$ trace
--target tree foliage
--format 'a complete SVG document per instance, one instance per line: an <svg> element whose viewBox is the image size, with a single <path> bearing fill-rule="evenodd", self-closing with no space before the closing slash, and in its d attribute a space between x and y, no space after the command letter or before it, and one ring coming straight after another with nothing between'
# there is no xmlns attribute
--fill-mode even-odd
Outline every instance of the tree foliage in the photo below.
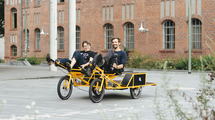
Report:
<svg viewBox="0 0 215 120"><path fill-rule="evenodd" d="M3 37L4 35L4 1L6 0L0 0L0 37Z"/></svg>

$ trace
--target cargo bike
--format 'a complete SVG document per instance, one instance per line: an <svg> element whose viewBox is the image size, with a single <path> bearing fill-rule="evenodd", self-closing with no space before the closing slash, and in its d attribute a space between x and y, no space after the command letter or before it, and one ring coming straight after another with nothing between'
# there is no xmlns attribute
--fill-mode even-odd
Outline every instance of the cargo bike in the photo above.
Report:
<svg viewBox="0 0 215 120"><path fill-rule="evenodd" d="M73 86L76 87L81 86L85 87L89 87L89 96L92 102L97 103L98 103L103 99L105 92L105 90L117 90L130 89L130 94L133 99L138 99L141 95L143 85L144 86L155 86L158 84L156 83L146 82L146 77L147 77L146 73L125 73L125 74L122 80L114 80L115 78L119 76L119 74L115 73L108 73L103 70L97 66L94 67L90 76L86 76L82 71L82 69L75 69L69 70L69 68L64 66L59 63L55 63L58 65L68 70L70 72L69 73L60 79L57 86L57 92L59 97L63 100L67 100L71 95L73 90Z"/></svg>

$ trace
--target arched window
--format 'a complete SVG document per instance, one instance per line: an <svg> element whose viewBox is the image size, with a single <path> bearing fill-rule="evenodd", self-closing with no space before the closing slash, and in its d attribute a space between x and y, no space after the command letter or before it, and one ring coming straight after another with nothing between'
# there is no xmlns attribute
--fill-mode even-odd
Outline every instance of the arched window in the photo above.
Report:
<svg viewBox="0 0 215 120"><path fill-rule="evenodd" d="M76 49L80 49L80 27L78 26L76 26Z"/></svg>
<svg viewBox="0 0 215 120"><path fill-rule="evenodd" d="M201 43L202 39L201 41L202 29L202 24L200 20L196 19L192 19L192 49L201 49L202 47Z"/></svg>
<svg viewBox="0 0 215 120"><path fill-rule="evenodd" d="M126 23L124 26L124 37L125 41L124 39L125 43L125 47L127 47L129 49L134 49L134 25L133 24L129 22L130 23Z"/></svg>
<svg viewBox="0 0 215 120"><path fill-rule="evenodd" d="M16 8L12 8L11 10L12 14L12 21L11 19L12 24L12 28L17 28L17 9Z"/></svg>
<svg viewBox="0 0 215 120"><path fill-rule="evenodd" d="M36 35L36 49L38 49L39 51L40 47L40 29L37 28L35 31Z"/></svg>
<svg viewBox="0 0 215 120"><path fill-rule="evenodd" d="M64 49L64 28L60 26L60 28L59 26L57 30L58 34L58 49Z"/></svg>
<svg viewBox="0 0 215 120"><path fill-rule="evenodd" d="M175 23L173 21L169 20L168 20L164 22L163 25L163 49L175 49Z"/></svg>
<svg viewBox="0 0 215 120"><path fill-rule="evenodd" d="M14 45L12 45L11 48L11 55L15 57L17 56L17 47Z"/></svg>
<svg viewBox="0 0 215 120"><path fill-rule="evenodd" d="M112 47L111 39L113 36L113 26L111 24L107 24L103 27L105 27L104 32L105 45L105 49L111 49Z"/></svg>

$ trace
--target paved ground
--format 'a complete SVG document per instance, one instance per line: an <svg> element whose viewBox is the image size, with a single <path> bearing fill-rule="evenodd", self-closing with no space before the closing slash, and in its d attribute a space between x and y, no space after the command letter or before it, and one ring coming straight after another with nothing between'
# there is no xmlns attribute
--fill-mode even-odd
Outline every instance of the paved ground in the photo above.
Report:
<svg viewBox="0 0 215 120"><path fill-rule="evenodd" d="M122 119L122 120L130 118L133 120L137 119L144 120L152 120L156 119L155 114L152 112L155 110L155 106L153 102L155 95L155 91L157 87L159 88L157 93L164 95L164 91L160 88L164 81L162 80L163 72L161 71L149 71L134 69L133 68L134 72L147 72L147 81L152 82L157 82L158 86L149 86L143 88L141 97L138 99L131 99L130 95L129 90L122 90L118 91L108 90L105 91L105 95L102 101L98 104L92 103L89 97L88 92L88 88L82 87L81 90L77 88L73 88L73 92L71 96L68 100L62 100L58 97L57 92L57 84L60 77L65 75L66 71L63 72L59 70L56 72L50 72L48 67L38 66L33 66L29 67L25 66L11 66L3 64L0 64L0 120L5 120L9 119L13 115L21 119L27 118L27 116L25 115L34 116L36 109L36 119L41 120L83 120L104 119L109 120ZM189 95L194 98L198 90L200 82L199 81L199 76L200 74L196 72L191 74L187 74L187 71L172 71L167 73L168 77L171 77L170 85L173 86L176 84L179 84L180 90L184 91ZM179 99L181 104L187 107L189 107L188 103L180 99ZM3 104L2 113L1 110L1 101L6 99L7 103ZM161 103L167 99L159 97ZM32 102L35 102L35 107L31 106Z"/></svg>

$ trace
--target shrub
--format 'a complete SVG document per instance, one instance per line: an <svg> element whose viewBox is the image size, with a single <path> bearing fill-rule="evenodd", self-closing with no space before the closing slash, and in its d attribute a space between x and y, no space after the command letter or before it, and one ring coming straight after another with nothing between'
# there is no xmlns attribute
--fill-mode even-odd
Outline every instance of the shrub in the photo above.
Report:
<svg viewBox="0 0 215 120"><path fill-rule="evenodd" d="M0 59L0 63L4 63L4 60Z"/></svg>
<svg viewBox="0 0 215 120"><path fill-rule="evenodd" d="M41 63L39 62L37 57L35 55L32 57L27 57L27 61L31 64L33 65L37 65ZM15 61L25 61L25 58L19 58Z"/></svg>

